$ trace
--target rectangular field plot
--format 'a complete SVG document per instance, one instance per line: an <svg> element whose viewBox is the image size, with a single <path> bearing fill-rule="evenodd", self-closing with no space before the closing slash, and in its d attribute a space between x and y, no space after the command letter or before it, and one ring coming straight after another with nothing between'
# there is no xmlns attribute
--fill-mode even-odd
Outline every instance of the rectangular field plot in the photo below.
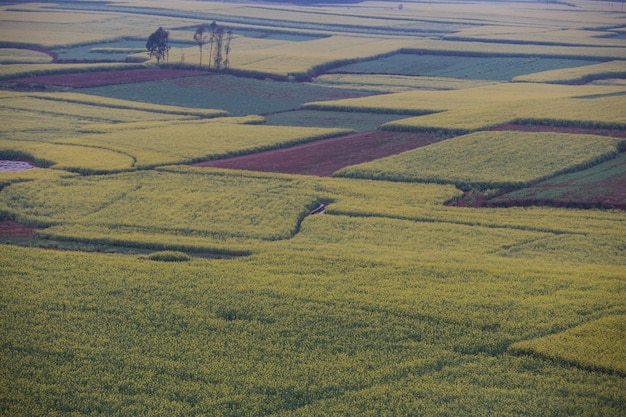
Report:
<svg viewBox="0 0 626 417"><path fill-rule="evenodd" d="M320 110L411 114L420 116L390 122L381 126L385 130L423 131L443 131L463 133L479 130L517 121L525 123L585 127L601 127L615 129L620 129L626 126L626 114L623 110L623 102L624 86L599 86L591 85L573 86L531 83L504 83L465 89L442 91L409 91L391 94L331 101L306 103L303 108Z"/></svg>
<svg viewBox="0 0 626 417"><path fill-rule="evenodd" d="M437 143L423 148L364 164L352 166L339 171L336 175L350 177L422 182L450 183L464 189L489 189L522 186L566 171L579 170L617 156L620 139L588 135L573 135L545 133L497 132L478 132Z"/></svg>
<svg viewBox="0 0 626 417"><path fill-rule="evenodd" d="M570 68L550 70L516 77L513 81L572 84L584 83L596 80L619 78L624 78L626 75L626 62L622 61L611 61L599 64L579 66L574 68Z"/></svg>
<svg viewBox="0 0 626 417"><path fill-rule="evenodd" d="M135 161L134 168L146 168L161 165L191 163L234 156L319 140L353 132L346 129L252 125L229 123L228 120L215 119L206 121L196 121L162 124L115 130L102 134L87 135L77 138L59 140L58 143L105 149L131 156Z"/></svg>
<svg viewBox="0 0 626 417"><path fill-rule="evenodd" d="M208 75L177 79L88 88L82 89L83 93L107 97L173 106L222 109L234 116L254 114L266 114L297 109L309 100L329 100L367 96L373 93L361 90L338 89L321 86L233 77L229 75Z"/></svg>
<svg viewBox="0 0 626 417"><path fill-rule="evenodd" d="M496 206L529 205L544 204L548 205L582 207L609 207L626 209L626 154L622 153L617 157L588 169L568 174L561 175L526 188L508 193L489 200L488 205Z"/></svg>
<svg viewBox="0 0 626 417"><path fill-rule="evenodd" d="M378 129L381 125L390 121L402 118L404 116L391 114L369 113L337 112L333 112L310 110L295 110L297 111L282 112L266 116L267 125L292 126L313 126L333 128L338 127L360 131L370 131Z"/></svg>
<svg viewBox="0 0 626 417"><path fill-rule="evenodd" d="M397 54L369 61L356 63L338 67L329 72L334 73L363 74L385 74L417 76L448 77L462 79L469 79L503 81L509 81L518 76L543 71L587 65L594 61L558 58L516 57L487 57L443 55L411 54Z"/></svg>

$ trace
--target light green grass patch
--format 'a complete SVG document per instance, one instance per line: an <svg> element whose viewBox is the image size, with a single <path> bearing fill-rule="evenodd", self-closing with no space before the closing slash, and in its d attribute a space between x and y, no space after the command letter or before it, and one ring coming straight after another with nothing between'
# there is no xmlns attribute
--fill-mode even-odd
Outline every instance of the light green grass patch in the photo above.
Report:
<svg viewBox="0 0 626 417"><path fill-rule="evenodd" d="M535 339L515 343L510 347L510 351L517 354L524 353L566 362L585 369L597 370L626 376L626 315L617 315L607 317L587 323L559 333Z"/></svg>

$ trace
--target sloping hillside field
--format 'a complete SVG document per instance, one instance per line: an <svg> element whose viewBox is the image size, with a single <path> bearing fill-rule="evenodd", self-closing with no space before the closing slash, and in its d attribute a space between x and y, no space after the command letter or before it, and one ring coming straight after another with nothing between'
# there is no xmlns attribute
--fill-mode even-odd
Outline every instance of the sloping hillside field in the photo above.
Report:
<svg viewBox="0 0 626 417"><path fill-rule="evenodd" d="M438 1L322 3L176 1L114 1L11 2L0 4L0 415L14 417L72 416L353 417L506 417L539 416L623 417L626 412L626 18L621 2Z"/></svg>

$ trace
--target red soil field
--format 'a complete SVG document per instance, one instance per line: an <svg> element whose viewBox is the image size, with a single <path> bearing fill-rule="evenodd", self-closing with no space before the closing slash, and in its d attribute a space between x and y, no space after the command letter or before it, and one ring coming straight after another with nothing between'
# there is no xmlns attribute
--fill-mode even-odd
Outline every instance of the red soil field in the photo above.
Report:
<svg viewBox="0 0 626 417"><path fill-rule="evenodd" d="M35 228L30 227L8 220L0 221L0 237L21 238L31 238L34 234Z"/></svg>
<svg viewBox="0 0 626 417"><path fill-rule="evenodd" d="M5 83L24 85L50 85L77 88L94 87L107 85L159 80L195 76L206 75L206 71L171 69L141 69L136 69L70 73L45 75L13 79Z"/></svg>
<svg viewBox="0 0 626 417"><path fill-rule="evenodd" d="M622 156L578 173L561 175L522 189L523 195L517 194L513 195L505 194L491 200L486 201L485 205L491 207L542 205L564 207L588 208L599 207L626 210L626 171L624 167L625 157Z"/></svg>
<svg viewBox="0 0 626 417"><path fill-rule="evenodd" d="M402 132L370 131L317 141L287 148L257 153L226 159L197 163L192 166L205 167L213 167L294 174L322 176L329 176L338 170L347 166L370 161L403 152L430 144L447 138L446 137L431 133L410 133Z"/></svg>

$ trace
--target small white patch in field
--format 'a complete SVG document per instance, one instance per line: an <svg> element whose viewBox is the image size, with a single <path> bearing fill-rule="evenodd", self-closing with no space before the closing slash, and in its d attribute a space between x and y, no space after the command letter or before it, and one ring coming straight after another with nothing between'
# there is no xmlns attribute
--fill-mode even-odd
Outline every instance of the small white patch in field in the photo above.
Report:
<svg viewBox="0 0 626 417"><path fill-rule="evenodd" d="M23 161L0 160L0 171L18 171L30 169L37 167L27 162Z"/></svg>

